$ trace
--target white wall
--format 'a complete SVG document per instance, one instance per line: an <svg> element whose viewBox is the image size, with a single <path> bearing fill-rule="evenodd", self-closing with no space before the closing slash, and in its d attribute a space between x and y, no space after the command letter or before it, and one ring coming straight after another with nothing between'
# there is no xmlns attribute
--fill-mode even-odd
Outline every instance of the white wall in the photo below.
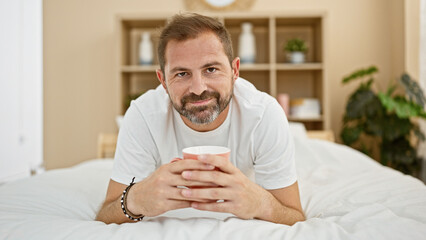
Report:
<svg viewBox="0 0 426 240"><path fill-rule="evenodd" d="M0 0L0 120L0 182L9 181L30 175L30 171L40 171L43 161L43 105L42 40L42 0Z"/></svg>

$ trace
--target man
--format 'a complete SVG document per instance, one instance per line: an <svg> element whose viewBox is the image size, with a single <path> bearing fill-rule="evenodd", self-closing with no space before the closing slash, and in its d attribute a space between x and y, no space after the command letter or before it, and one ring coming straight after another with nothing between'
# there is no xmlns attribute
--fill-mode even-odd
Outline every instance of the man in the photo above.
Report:
<svg viewBox="0 0 426 240"><path fill-rule="evenodd" d="M254 86L239 77L240 58L233 58L232 45L229 34L222 24L214 19L196 14L175 15L161 33L158 54L161 69L157 70L157 76L161 84L157 89L149 91L133 102L126 113L120 130L112 175L107 192L106 200L98 214L97 219L106 223L120 223L140 220L145 216L156 216L171 210L190 207L201 210L231 213L243 219L260 219L273 222L291 225L298 221L303 221L304 217L300 201L294 163L294 147L288 132L288 124L284 113L274 98L256 90ZM178 161L171 160L181 155L181 149L197 145L212 145L225 146L231 148L231 156L229 161L221 157L210 155L201 155L198 160L185 159ZM137 183L127 186L134 176ZM191 188L191 186L205 186L201 188ZM190 188L182 189L177 186L186 186Z"/></svg>

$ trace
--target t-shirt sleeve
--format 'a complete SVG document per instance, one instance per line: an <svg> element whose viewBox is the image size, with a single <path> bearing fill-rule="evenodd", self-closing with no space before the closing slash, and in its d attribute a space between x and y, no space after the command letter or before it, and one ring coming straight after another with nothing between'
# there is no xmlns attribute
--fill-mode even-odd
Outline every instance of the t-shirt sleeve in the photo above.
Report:
<svg viewBox="0 0 426 240"><path fill-rule="evenodd" d="M290 134L288 123L287 119L283 110L276 101L272 101L266 108L262 118L254 132L253 139L255 153L254 166L256 183L268 190L283 188L291 185L297 181L297 177L295 165L295 149L293 139Z"/></svg>
<svg viewBox="0 0 426 240"><path fill-rule="evenodd" d="M146 122L143 116L133 102L125 115L119 131L111 179L119 183L128 185L134 176L136 181L142 180L151 174L156 168L157 164L155 159L158 159L155 144Z"/></svg>

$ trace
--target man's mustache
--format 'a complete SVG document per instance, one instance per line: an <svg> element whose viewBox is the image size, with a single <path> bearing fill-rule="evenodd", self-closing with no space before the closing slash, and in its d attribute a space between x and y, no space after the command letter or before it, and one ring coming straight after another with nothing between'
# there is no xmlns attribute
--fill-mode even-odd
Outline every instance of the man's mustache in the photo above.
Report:
<svg viewBox="0 0 426 240"><path fill-rule="evenodd" d="M201 95L197 95L193 93L186 95L181 99L182 106L185 106L186 103L191 102L195 102L204 100L212 98L215 98L219 100L220 95L218 92L204 91Z"/></svg>

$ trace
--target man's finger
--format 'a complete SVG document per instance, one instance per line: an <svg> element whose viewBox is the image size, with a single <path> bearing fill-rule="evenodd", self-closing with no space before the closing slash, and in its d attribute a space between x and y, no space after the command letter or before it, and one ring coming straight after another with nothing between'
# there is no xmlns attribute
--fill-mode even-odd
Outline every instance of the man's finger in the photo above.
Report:
<svg viewBox="0 0 426 240"><path fill-rule="evenodd" d="M232 206L230 202L225 202L227 201L223 202L205 203L195 202L191 203L191 207L199 210L217 212L232 213Z"/></svg>
<svg viewBox="0 0 426 240"><path fill-rule="evenodd" d="M186 179L180 174L171 174L169 178L168 179L169 184L170 182L170 186L175 187L179 186L192 187L198 186L199 187L216 187L219 185L208 181L200 181L196 180ZM202 172L209 172L207 171L199 171Z"/></svg>
<svg viewBox="0 0 426 240"><path fill-rule="evenodd" d="M167 188L167 193L165 196L168 200L185 201L189 202L193 201L204 202L212 202L212 200L208 199L203 199L191 197L187 197L183 195L182 194L182 190L185 190L182 188L173 187L168 189Z"/></svg>
<svg viewBox="0 0 426 240"><path fill-rule="evenodd" d="M198 160L188 159L185 159L177 161L170 163L169 162L170 171L173 173L180 173L185 170L213 170L214 168L214 166L202 162Z"/></svg>
<svg viewBox="0 0 426 240"><path fill-rule="evenodd" d="M235 172L235 168L229 160L223 157L209 154L204 155L203 153L203 155L199 155L198 158L199 161L209 165L212 165L218 168L222 171L231 174Z"/></svg>
<svg viewBox="0 0 426 240"><path fill-rule="evenodd" d="M222 200L228 200L232 199L233 195L232 191L230 189L226 188L219 187L217 188L207 188L187 189L182 189L181 192L184 197L196 199L200 199L217 200L221 199Z"/></svg>
<svg viewBox="0 0 426 240"><path fill-rule="evenodd" d="M188 181L203 182L212 183L216 185L217 186L225 186L230 183L230 175L221 171L217 170L211 171L205 171L189 170L187 171L183 171L181 175L183 179L184 179Z"/></svg>

